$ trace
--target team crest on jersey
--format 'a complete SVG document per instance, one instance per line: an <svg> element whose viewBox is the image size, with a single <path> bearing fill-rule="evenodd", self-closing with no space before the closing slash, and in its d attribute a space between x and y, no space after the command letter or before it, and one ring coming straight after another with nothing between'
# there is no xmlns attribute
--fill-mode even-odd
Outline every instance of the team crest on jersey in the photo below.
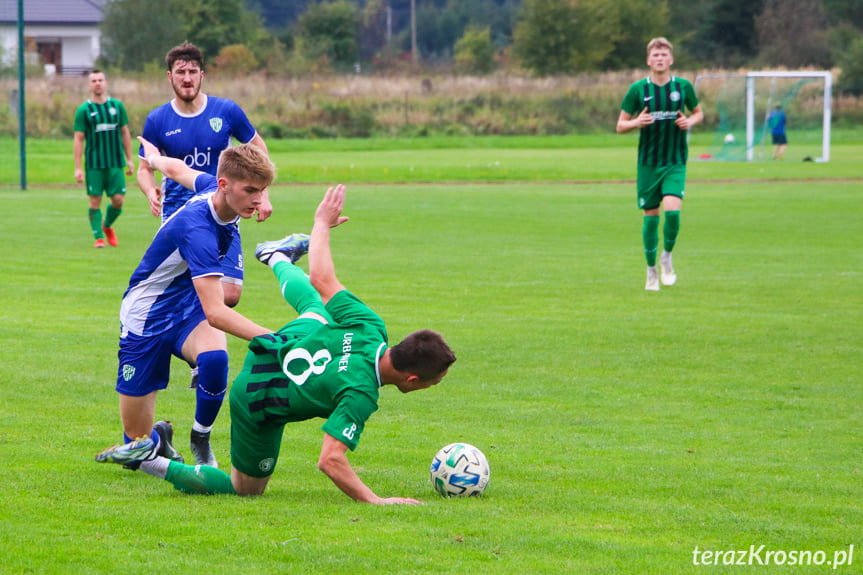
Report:
<svg viewBox="0 0 863 575"><path fill-rule="evenodd" d="M221 129L223 124L222 119L217 117L218 118L211 118L209 121L211 127L217 134Z"/></svg>
<svg viewBox="0 0 863 575"><path fill-rule="evenodd" d="M673 91L670 95L670 100L674 102L680 101L681 97L681 96L679 92L677 91Z"/></svg>
<svg viewBox="0 0 863 575"><path fill-rule="evenodd" d="M112 107L110 108L109 109L109 113L112 115L116 115L117 113L116 108Z"/></svg>
<svg viewBox="0 0 863 575"><path fill-rule="evenodd" d="M124 364L122 373L123 379L127 382L131 380L135 373L135 366L128 364Z"/></svg>

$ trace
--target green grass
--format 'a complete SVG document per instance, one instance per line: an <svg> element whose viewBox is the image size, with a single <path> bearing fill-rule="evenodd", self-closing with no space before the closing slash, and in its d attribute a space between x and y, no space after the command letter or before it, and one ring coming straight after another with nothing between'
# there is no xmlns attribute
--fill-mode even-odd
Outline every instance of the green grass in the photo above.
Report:
<svg viewBox="0 0 863 575"><path fill-rule="evenodd" d="M118 311L125 284L157 227L139 192L131 193L117 226L121 247L93 250L81 188L43 185L24 193L7 192L0 302L0 511L0 571L7 573L387 573L391 572L590 573L788 573L790 567L693 567L693 548L728 551L763 545L772 550L840 551L855 544L854 564L837 572L859 572L863 512L859 432L863 423L861 269L860 184L824 171L818 181L793 181L797 168L820 170L822 165L783 166L781 182L759 175L764 165L727 166L741 181L723 182L714 165L693 164L675 261L679 285L646 294L640 240L641 219L630 183L507 182L462 185L424 184L349 185L348 224L334 232L333 247L340 279L384 317L393 342L421 326L443 331L460 358L440 386L404 396L387 389L350 462L377 494L420 498L425 506L381 508L352 503L316 469L321 421L292 424L287 428L281 459L265 496L255 499L183 496L165 482L92 461L94 454L121 437L115 391ZM506 152L513 173L539 176L538 161L565 180L585 180L605 170L622 180L634 178L632 141L619 149L478 149L483 158ZM444 500L435 494L427 477L431 458L441 446L460 439L484 450L492 467L491 484L482 500ZM257 242L308 228L323 185L274 186L275 215L267 222L241 225L247 254ZM250 260L240 312L273 329L292 318L267 268ZM175 421L182 450L195 406L185 366L177 362L170 387L159 396L157 416ZM420 152L342 150L398 174L444 160L455 166L461 152L442 149ZM312 169L303 158L327 159L326 150L274 150L281 173ZM229 461L229 415L225 409L214 430L217 455L224 466ZM230 338L231 376L239 371L245 345ZM829 166L852 174L851 158Z"/></svg>
<svg viewBox="0 0 863 575"><path fill-rule="evenodd" d="M278 183L330 183L338 181L380 183L428 182L601 181L634 179L637 134L620 135L610 134L591 136L438 138L397 139L272 140L267 143L279 171ZM689 162L689 180L759 179L843 179L863 177L859 161L863 148L859 138L851 131L835 131L829 163L802 162L803 152L814 157L820 156L820 140L799 135L800 146L789 146L788 162ZM74 186L71 141L30 139L27 148L27 187L65 183ZM0 141L0 188L15 189L20 182L17 142L7 138ZM694 158L708 150L713 133L694 135L690 155Z"/></svg>

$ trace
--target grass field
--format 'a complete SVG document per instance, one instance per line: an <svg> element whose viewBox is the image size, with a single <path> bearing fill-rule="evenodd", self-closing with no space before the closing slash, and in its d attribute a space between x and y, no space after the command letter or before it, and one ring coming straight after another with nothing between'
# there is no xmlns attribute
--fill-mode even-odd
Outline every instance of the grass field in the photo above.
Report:
<svg viewBox="0 0 863 575"><path fill-rule="evenodd" d="M443 331L459 358L442 385L406 396L386 389L351 464L378 495L419 497L422 507L375 507L352 503L316 469L321 420L291 425L286 433L281 458L266 495L256 499L184 496L152 477L94 463L93 455L121 438L115 382L119 303L126 283L157 227L139 192L132 190L117 228L121 247L93 250L82 189L67 184L72 173L67 143L34 143L32 190L2 192L6 209L0 297L0 573L442 573L826 573L847 553L838 573L862 572L863 477L859 434L863 420L863 291L863 226L860 215L860 143L835 144L831 164L692 164L675 264L679 283L658 293L645 293L640 214L634 203L634 141L598 139L595 147L574 138L566 147L552 139L449 149L443 146L412 151L371 141L325 147L276 142L272 150L284 183L346 180L350 222L335 232L333 248L340 279L386 320L392 342L421 326ZM491 461L492 482L483 499L445 500L435 494L427 477L430 459L441 446L460 439L478 445ZM276 185L271 192L276 212L268 222L241 225L247 255L257 242L308 229L323 184ZM292 318L267 268L250 259L240 312L273 329ZM159 396L157 416L175 421L182 451L195 406L185 366L177 362L171 386ZM759 554L805 552L817 565L722 566L728 552L763 547ZM217 457L228 465L229 416L225 408L214 430ZM245 344L230 338L231 377L240 370ZM484 177L459 166L476 163L488 175L495 161L509 173ZM719 566L693 565L709 560L694 549L723 552Z"/></svg>

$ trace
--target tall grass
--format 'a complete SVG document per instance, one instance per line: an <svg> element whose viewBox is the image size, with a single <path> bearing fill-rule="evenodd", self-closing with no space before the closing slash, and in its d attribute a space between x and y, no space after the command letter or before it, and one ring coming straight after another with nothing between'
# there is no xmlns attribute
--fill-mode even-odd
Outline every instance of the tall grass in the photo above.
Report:
<svg viewBox="0 0 863 575"><path fill-rule="evenodd" d="M262 75L243 77L206 76L204 90L215 95L232 98L242 105L265 138L315 138L384 136L397 137L421 137L431 135L518 135L592 133L613 130L626 87L646 74L644 70L549 78L498 75L487 77L447 76L335 76L300 78L279 78ZM54 77L28 80L26 91L28 134L35 137L71 137L74 110L88 96L85 78ZM152 77L109 75L109 92L126 104L133 133L140 133L147 113L173 96L166 78L162 73ZM843 126L863 122L863 98L836 98L833 109L836 123ZM0 134L17 134L18 122L12 107L0 106ZM0 80L0 93L9 94L17 88L14 79ZM719 118L708 109L704 129L713 130ZM698 72L680 71L680 75L693 81Z"/></svg>

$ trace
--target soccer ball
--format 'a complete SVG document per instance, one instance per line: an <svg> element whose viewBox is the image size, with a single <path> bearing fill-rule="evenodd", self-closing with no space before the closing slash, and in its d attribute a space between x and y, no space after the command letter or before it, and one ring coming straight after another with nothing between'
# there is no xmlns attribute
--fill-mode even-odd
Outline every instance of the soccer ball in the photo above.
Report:
<svg viewBox="0 0 863 575"><path fill-rule="evenodd" d="M724 140L726 144L730 144L734 143L735 139L733 134L730 133L726 135Z"/></svg>
<svg viewBox="0 0 863 575"><path fill-rule="evenodd" d="M435 455L430 468L431 480L436 491L443 496L477 496L482 494L488 483L490 476L490 469L486 456L477 448L467 443L453 443L444 447Z"/></svg>

